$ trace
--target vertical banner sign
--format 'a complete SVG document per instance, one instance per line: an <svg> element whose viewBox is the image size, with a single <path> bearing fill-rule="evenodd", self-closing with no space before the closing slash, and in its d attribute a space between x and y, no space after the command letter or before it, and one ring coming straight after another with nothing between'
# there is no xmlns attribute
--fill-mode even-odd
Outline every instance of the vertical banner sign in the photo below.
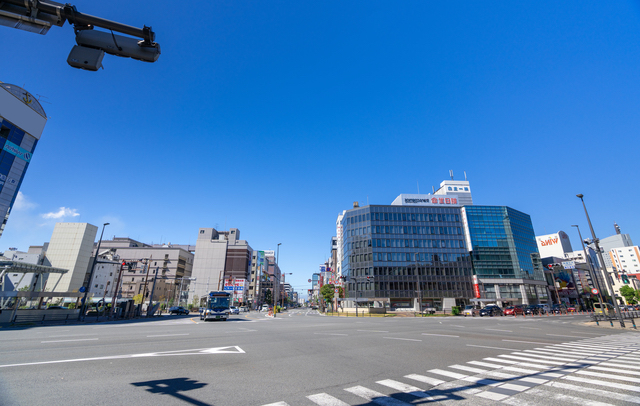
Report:
<svg viewBox="0 0 640 406"><path fill-rule="evenodd" d="M473 285L474 293L476 298L481 298L481 296L479 284L478 279L476 275L473 275Z"/></svg>

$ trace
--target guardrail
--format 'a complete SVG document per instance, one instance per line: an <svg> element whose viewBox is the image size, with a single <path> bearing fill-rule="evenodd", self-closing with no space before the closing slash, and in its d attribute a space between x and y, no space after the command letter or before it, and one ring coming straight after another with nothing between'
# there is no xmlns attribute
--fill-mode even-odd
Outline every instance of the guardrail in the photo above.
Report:
<svg viewBox="0 0 640 406"><path fill-rule="evenodd" d="M613 321L619 320L614 311L609 314L600 314L592 313L591 318L598 326L600 321L609 321L613 328ZM621 310L621 315L623 320L629 320L632 322L634 329L637 329L635 322L635 318L640 318L640 311Z"/></svg>
<svg viewBox="0 0 640 406"><path fill-rule="evenodd" d="M72 320L78 316L74 314L37 314L31 315L25 314L23 315L16 315L13 321L14 324L27 323L33 323L38 322L42 324L46 321L47 322L64 322L65 325L69 320L69 316L72 316Z"/></svg>

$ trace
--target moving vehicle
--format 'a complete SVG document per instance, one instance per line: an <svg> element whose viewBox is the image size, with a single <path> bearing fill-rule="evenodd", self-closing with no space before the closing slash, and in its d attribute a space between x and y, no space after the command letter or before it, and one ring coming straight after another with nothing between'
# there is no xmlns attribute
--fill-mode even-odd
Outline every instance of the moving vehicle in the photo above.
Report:
<svg viewBox="0 0 640 406"><path fill-rule="evenodd" d="M469 316L475 317L475 316L479 315L480 310L477 306L473 305L466 305L463 311L462 310L462 315L466 317Z"/></svg>
<svg viewBox="0 0 640 406"><path fill-rule="evenodd" d="M238 307L234 306L230 306L229 308L230 312L230 314L239 314L240 312Z"/></svg>
<svg viewBox="0 0 640 406"><path fill-rule="evenodd" d="M508 307L504 309L504 314L505 316L509 315L513 315L515 316L520 315L524 315L524 309L522 305L515 305L513 306L508 306Z"/></svg>
<svg viewBox="0 0 640 406"><path fill-rule="evenodd" d="M182 314L187 315L189 314L189 310L181 306L174 306L169 309L169 314L175 314L180 315Z"/></svg>
<svg viewBox="0 0 640 406"><path fill-rule="evenodd" d="M537 305L529 305L524 309L525 311L525 315L535 315L544 314L540 312L544 310Z"/></svg>
<svg viewBox="0 0 640 406"><path fill-rule="evenodd" d="M261 310L262 312L266 312L270 311L270 306L267 304L263 304Z"/></svg>
<svg viewBox="0 0 640 406"><path fill-rule="evenodd" d="M551 310L553 313L558 314L566 314L568 311L567 306L564 304L554 304Z"/></svg>
<svg viewBox="0 0 640 406"><path fill-rule="evenodd" d="M503 312L501 308L499 306L495 305L491 305L485 307L479 311L479 315L480 317L487 316L491 317L496 316L503 316Z"/></svg>
<svg viewBox="0 0 640 406"><path fill-rule="evenodd" d="M613 305L612 305L608 303L603 303L601 308L600 303L594 303L594 313L596 314L600 314L612 317L614 316L615 312Z"/></svg>
<svg viewBox="0 0 640 406"><path fill-rule="evenodd" d="M204 309L200 315L200 319L205 321L214 320L227 320L231 312L229 304L231 293L224 291L211 291L206 297L201 300L201 304Z"/></svg>

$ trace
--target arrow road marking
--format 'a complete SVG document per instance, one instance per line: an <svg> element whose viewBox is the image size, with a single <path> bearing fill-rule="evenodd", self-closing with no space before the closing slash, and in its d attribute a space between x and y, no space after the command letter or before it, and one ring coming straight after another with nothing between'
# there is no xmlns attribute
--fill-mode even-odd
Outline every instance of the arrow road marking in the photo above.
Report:
<svg viewBox="0 0 640 406"><path fill-rule="evenodd" d="M76 362L93 361L101 360L120 359L150 357L175 356L192 355L223 354L240 354L246 352L237 346L229 346L227 347L222 347L184 350L160 352L151 353L133 354L98 357L63 360L45 361L28 363L14 364L0 365L0 368L14 367L19 366L39 365Z"/></svg>

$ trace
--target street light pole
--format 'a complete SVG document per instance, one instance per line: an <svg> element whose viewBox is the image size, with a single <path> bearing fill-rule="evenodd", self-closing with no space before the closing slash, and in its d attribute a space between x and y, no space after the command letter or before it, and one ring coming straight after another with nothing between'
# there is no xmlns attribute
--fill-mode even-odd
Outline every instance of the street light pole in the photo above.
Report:
<svg viewBox="0 0 640 406"><path fill-rule="evenodd" d="M579 225L572 225L572 227L576 227L579 234L579 236L582 246L585 257L585 261L587 262L588 266L594 280L595 280L595 284L598 290L598 297L601 309L604 309L602 295L602 290L598 279L596 275L592 265L589 257L587 254L586 248L579 229Z"/></svg>
<svg viewBox="0 0 640 406"><path fill-rule="evenodd" d="M420 279L419 268L418 259L419 253L415 253L416 273L418 285L418 295L419 313L422 314L422 303L421 284Z"/></svg>
<svg viewBox="0 0 640 406"><path fill-rule="evenodd" d="M279 280L275 280L280 278L279 277L280 273L279 266L279 248L282 243L278 243L277 245L276 266L274 270L274 275L273 298L273 316L275 319L277 311L276 305L277 303L276 296L276 282L277 282L279 286ZM276 272L278 277L277 279L276 277Z"/></svg>
<svg viewBox="0 0 640 406"><path fill-rule="evenodd" d="M577 194L576 196L581 200L583 205L593 239L601 266L604 270L604 276L609 290L611 295L613 304L621 327L625 329L625 325L617 301L615 297L615 293L611 284L604 260L599 244L599 240L596 238L594 230L587 211L586 206L583 199L583 194ZM603 315L605 310L602 307Z"/></svg>
<svg viewBox="0 0 640 406"><path fill-rule="evenodd" d="M98 244L97 248L96 253L93 260L88 281L88 285L85 290L83 298L80 312L78 316L78 321L84 320L84 315L86 307L86 300L90 289L95 267L97 262L97 257L98 257L102 239L103 237L105 227L111 223L104 223L100 238Z"/></svg>

